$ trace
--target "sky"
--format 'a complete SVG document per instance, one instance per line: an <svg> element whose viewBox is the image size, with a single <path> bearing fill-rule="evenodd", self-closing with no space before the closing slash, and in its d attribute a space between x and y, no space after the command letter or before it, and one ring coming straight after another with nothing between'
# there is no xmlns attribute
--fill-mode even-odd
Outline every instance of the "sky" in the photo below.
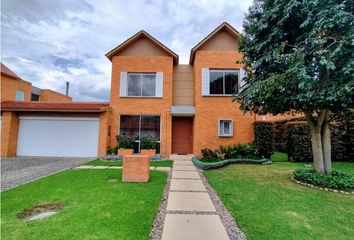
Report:
<svg viewBox="0 0 354 240"><path fill-rule="evenodd" d="M140 30L145 30L172 50L179 55L179 63L188 63L190 51L195 45L214 29L223 22L228 22L238 30L242 32L242 23L244 16L253 0L164 0L148 0L142 1L132 0L1 0L1 61L23 79L31 82L36 87L53 89L60 92L65 93L65 82L70 82L70 94L74 101L109 101L111 73L111 62L105 57L106 53Z"/></svg>

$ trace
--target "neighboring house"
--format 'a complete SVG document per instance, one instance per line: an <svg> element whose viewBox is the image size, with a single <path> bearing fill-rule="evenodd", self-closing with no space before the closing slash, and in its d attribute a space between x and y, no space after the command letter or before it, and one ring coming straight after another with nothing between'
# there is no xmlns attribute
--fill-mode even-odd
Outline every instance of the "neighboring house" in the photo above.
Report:
<svg viewBox="0 0 354 240"><path fill-rule="evenodd" d="M189 64L178 64L178 55L143 30L139 32L106 54L107 58L112 62L110 103L66 103L2 102L2 156L27 155L38 156L93 156L106 154L108 146L117 146L116 138L117 134L135 136L135 153L140 151L140 141L143 136L152 136L160 141L160 154L167 156L174 153L183 154L191 153L199 156L202 148L216 149L221 145L227 145L252 142L254 138L253 130L255 121L262 120L262 116L248 113L244 114L239 108L239 104L233 101L232 93L243 85L242 54L238 51L240 34L228 23L223 23L194 47L191 51Z"/></svg>
<svg viewBox="0 0 354 240"><path fill-rule="evenodd" d="M71 102L72 98L63 94L54 91L49 89L42 89L32 86L32 83L21 79L21 78L1 62L1 81L0 83L1 101L29 101L52 102Z"/></svg>

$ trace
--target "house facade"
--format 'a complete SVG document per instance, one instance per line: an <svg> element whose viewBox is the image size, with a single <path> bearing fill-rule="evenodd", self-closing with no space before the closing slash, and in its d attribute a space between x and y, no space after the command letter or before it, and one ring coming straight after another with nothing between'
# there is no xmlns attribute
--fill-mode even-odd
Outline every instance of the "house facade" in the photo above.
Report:
<svg viewBox="0 0 354 240"><path fill-rule="evenodd" d="M202 148L217 148L221 145L226 145L238 143L248 143L253 141L253 124L256 119L253 114L244 114L233 100L232 94L236 88L242 85L241 80L244 73L242 69L242 56L238 50L239 40L239 33L227 23L223 23L199 43L191 50L190 63L184 65L178 64L178 55L144 31L139 32L111 51L106 55L112 63L111 95L110 104L112 111L109 126L111 131L110 143L116 144L116 135L129 135L136 138L135 152L139 153L141 137L149 135L157 138L160 142L160 153L164 155L189 153L199 155Z"/></svg>

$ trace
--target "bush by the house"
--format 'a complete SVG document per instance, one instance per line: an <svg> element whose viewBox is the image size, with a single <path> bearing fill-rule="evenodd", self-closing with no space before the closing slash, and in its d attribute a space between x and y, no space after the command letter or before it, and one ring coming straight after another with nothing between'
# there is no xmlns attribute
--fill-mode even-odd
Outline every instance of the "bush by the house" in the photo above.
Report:
<svg viewBox="0 0 354 240"><path fill-rule="evenodd" d="M141 139L141 148L144 149L157 149L159 144L158 140L157 139L150 136L143 136Z"/></svg>
<svg viewBox="0 0 354 240"><path fill-rule="evenodd" d="M268 122L256 122L254 128L254 132L255 136L254 145L258 147L258 155L264 158L270 158L273 152L273 124Z"/></svg>
<svg viewBox="0 0 354 240"><path fill-rule="evenodd" d="M118 148L121 149L134 149L135 139L135 138L130 136L124 135L117 135L116 139L117 139L118 144Z"/></svg>
<svg viewBox="0 0 354 240"><path fill-rule="evenodd" d="M353 190L354 188L354 176L350 174L344 173L336 170L332 172L332 175L321 175L314 172L314 170L310 169L296 169L293 173L293 175L294 179L303 182L311 184L317 186L325 188L335 189L342 190Z"/></svg>
<svg viewBox="0 0 354 240"><path fill-rule="evenodd" d="M287 153L290 158L291 161L307 162L312 161L312 151L311 142L308 125L305 123L296 123L292 124L288 124L287 127L287 132L284 134L288 136L287 141Z"/></svg>
<svg viewBox="0 0 354 240"><path fill-rule="evenodd" d="M236 144L232 146L223 146L221 145L218 150L213 150L206 148L205 148L201 150L202 156L203 156L202 161L207 162L214 162L226 159L238 159L247 158L251 159L262 158L262 156L259 152L259 147L251 144Z"/></svg>

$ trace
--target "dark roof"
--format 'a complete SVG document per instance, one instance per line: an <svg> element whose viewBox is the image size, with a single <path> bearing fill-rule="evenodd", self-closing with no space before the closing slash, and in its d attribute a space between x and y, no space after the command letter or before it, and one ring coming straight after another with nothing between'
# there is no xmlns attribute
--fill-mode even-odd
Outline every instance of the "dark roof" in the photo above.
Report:
<svg viewBox="0 0 354 240"><path fill-rule="evenodd" d="M104 112L109 106L109 102L78 102L62 103L40 102L29 102L8 101L1 102L1 111L30 111L53 112Z"/></svg>
<svg viewBox="0 0 354 240"><path fill-rule="evenodd" d="M233 27L228 23L226 22L224 22L220 25L209 34L195 46L191 49L190 58L190 64L193 64L195 55L195 52L211 38L217 33L222 30L224 29L234 36L238 38L240 37L240 33Z"/></svg>
<svg viewBox="0 0 354 240"><path fill-rule="evenodd" d="M6 66L2 63L1 64L1 75L4 75L11 78L16 79L22 79L12 71Z"/></svg>
<svg viewBox="0 0 354 240"><path fill-rule="evenodd" d="M110 51L105 55L109 60L112 60L112 57L122 50L129 46L141 37L145 37L149 39L166 52L173 57L175 65L176 64L178 64L178 55L159 41L150 35L150 34L143 30L140 31L132 36L116 47Z"/></svg>

